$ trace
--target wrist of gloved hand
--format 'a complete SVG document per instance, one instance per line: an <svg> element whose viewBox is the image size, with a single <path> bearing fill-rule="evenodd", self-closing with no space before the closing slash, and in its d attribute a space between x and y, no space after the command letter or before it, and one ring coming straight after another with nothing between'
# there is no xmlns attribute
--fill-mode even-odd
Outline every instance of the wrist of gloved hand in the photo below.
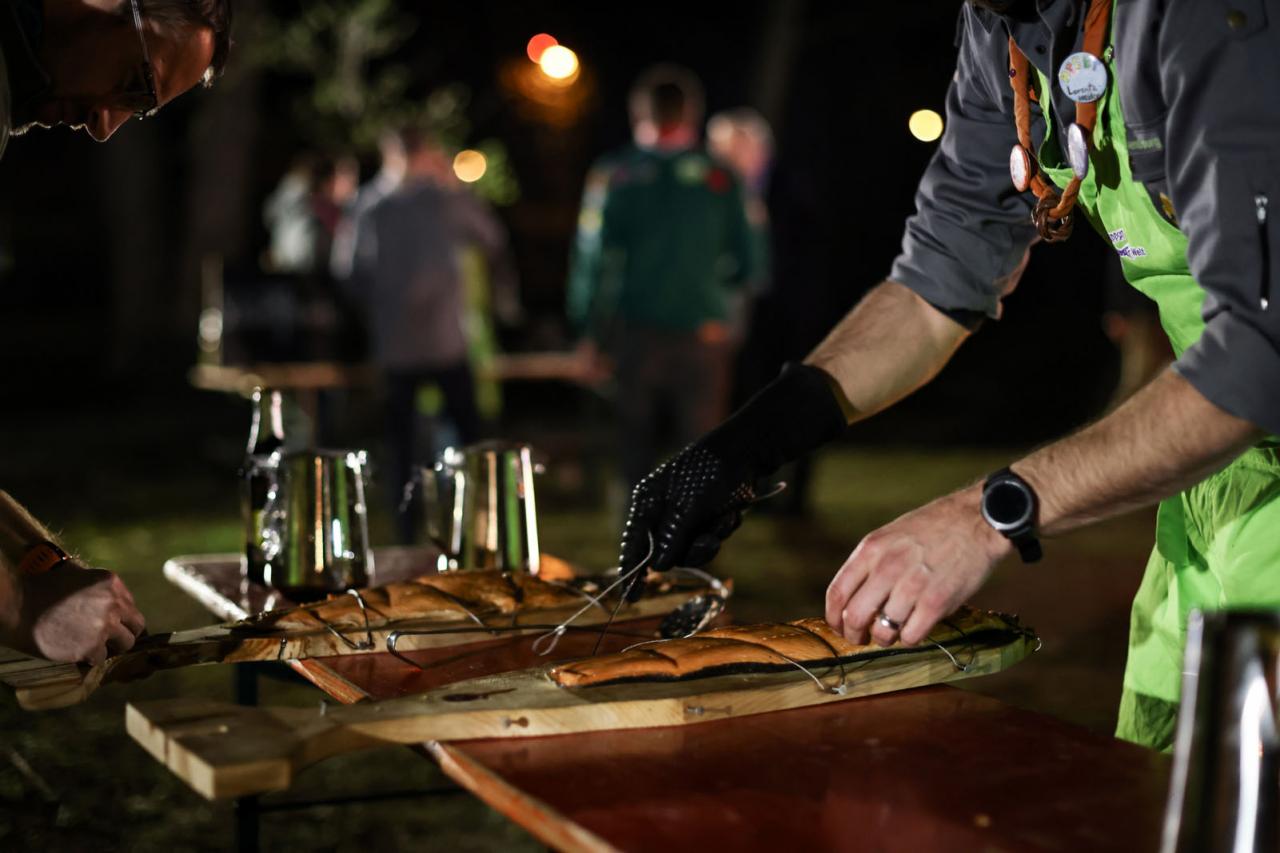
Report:
<svg viewBox="0 0 1280 853"><path fill-rule="evenodd" d="M756 498L754 483L784 464L839 436L847 423L825 372L811 366L788 364L778 378L761 390L719 427L660 466L636 487L623 536L620 563L623 572L645 564L661 572L675 565L697 566L708 562L717 552L721 542L737 528L744 512Z"/></svg>
<svg viewBox="0 0 1280 853"><path fill-rule="evenodd" d="M724 457L737 456L753 468L756 477L768 476L783 465L812 451L839 436L847 426L845 418L827 373L811 365L788 363L777 378L758 392L745 404L699 443Z"/></svg>

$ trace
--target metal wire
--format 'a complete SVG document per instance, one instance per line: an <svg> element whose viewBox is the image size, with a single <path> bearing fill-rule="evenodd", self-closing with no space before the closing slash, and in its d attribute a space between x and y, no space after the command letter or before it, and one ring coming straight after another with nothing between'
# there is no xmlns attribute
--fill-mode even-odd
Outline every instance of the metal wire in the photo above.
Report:
<svg viewBox="0 0 1280 853"><path fill-rule="evenodd" d="M651 531L648 535L649 547L645 557L629 570L620 574L618 579L605 588L596 597L587 596L591 601L550 631L533 642L533 651L540 656L545 656L553 652L560 639L572 624L592 607L600 605L600 600L622 584L628 582L646 567L654 552L655 544ZM602 636L608 629L617 610L615 609L609 621L601 631ZM621 595L618 607L626 596Z"/></svg>
<svg viewBox="0 0 1280 853"><path fill-rule="evenodd" d="M527 633L538 630L558 630L561 625L541 624L524 624L508 626L489 626L481 628L410 629L393 631L386 637L386 651L397 659L422 671L428 671L430 667L413 660L397 649L398 643L402 637L415 636L445 635L475 633L495 636L503 634L516 634ZM595 632L599 630L593 626L566 626L565 631ZM647 637L647 635L633 632L614 632L620 636L635 637Z"/></svg>

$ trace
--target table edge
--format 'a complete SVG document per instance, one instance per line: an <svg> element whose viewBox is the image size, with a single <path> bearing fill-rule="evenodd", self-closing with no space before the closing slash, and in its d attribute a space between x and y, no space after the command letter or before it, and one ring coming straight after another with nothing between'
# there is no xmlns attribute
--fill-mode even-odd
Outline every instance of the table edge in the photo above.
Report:
<svg viewBox="0 0 1280 853"><path fill-rule="evenodd" d="M431 741L422 744L426 751L451 780L552 848L570 853L620 853L619 849L542 801L514 786L450 743Z"/></svg>

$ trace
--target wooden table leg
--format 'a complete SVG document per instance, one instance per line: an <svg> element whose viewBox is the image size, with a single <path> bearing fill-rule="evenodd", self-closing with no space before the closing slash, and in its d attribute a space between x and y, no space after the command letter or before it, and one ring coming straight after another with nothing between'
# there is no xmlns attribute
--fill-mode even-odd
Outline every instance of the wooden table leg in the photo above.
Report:
<svg viewBox="0 0 1280 853"><path fill-rule="evenodd" d="M258 853L260 846L260 822L261 810L258 796L250 796L237 799L234 804L235 822L235 848L240 853ZM234 696L236 704L255 707L258 703L258 676L261 665L254 663L245 663L233 666Z"/></svg>
<svg viewBox="0 0 1280 853"><path fill-rule="evenodd" d="M240 853L259 853L260 845L260 818L261 814L258 796L250 796L237 799L234 804L235 822L236 850Z"/></svg>
<svg viewBox="0 0 1280 853"><path fill-rule="evenodd" d="M233 666L233 679L234 701L239 705L252 707L258 705L258 678L260 665L255 663L241 663Z"/></svg>

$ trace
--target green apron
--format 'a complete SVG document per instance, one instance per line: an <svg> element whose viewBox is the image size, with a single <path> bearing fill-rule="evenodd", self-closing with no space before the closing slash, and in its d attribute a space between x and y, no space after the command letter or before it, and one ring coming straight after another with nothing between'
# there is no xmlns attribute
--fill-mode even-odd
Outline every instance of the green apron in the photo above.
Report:
<svg viewBox="0 0 1280 853"><path fill-rule="evenodd" d="M1158 506L1155 546L1132 606L1129 649L1116 736L1167 751L1172 746L1181 682L1181 667L1188 613L1194 608L1280 607L1280 458L1272 441L1247 451L1221 471ZM1204 328L1201 312L1204 292L1189 273L1186 236L1157 210L1145 187L1132 179L1124 124L1111 50L1104 54L1111 81L1101 102L1092 139L1091 168L1082 184L1077 208L1118 252L1127 282L1157 303L1162 326L1178 356L1198 339ZM1045 109L1046 139L1039 152L1042 169L1060 189L1072 178L1049 122L1052 111ZM1040 92L1048 91L1048 81L1040 74Z"/></svg>

